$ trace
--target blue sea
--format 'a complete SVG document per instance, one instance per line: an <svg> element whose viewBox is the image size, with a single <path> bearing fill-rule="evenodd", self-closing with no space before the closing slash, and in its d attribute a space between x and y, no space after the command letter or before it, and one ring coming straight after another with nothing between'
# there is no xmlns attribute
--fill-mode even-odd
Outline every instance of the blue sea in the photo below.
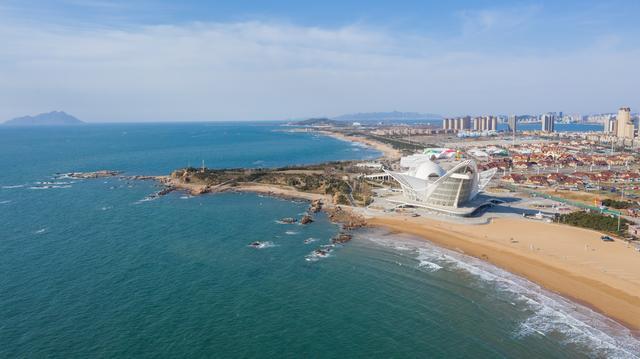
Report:
<svg viewBox="0 0 640 359"><path fill-rule="evenodd" d="M308 226L278 224L277 219L298 216L308 208L308 203L255 195L230 193L193 197L177 192L155 200L144 200L158 188L152 181L133 181L115 178L88 180L55 179L56 173L110 169L133 175L158 175L186 165L214 167L272 167L337 160L374 158L379 154L367 148L308 133L289 133L276 123L189 123L185 124L121 124L55 128L0 128L0 357L5 358L399 358L521 358L638 357L640 342L624 327L588 309L542 289L532 283L480 261L417 239L371 230L361 230L352 241L334 250L329 257L310 262L304 257L329 241L340 229L321 214ZM256 240L272 243L258 250L247 245Z"/></svg>

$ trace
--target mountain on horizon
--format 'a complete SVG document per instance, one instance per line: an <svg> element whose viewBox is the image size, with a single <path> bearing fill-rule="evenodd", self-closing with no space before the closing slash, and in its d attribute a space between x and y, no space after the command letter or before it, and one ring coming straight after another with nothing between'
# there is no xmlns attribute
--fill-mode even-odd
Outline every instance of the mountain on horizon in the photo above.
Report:
<svg viewBox="0 0 640 359"><path fill-rule="evenodd" d="M33 116L25 116L12 119L3 123L3 125L12 126L63 126L84 124L84 122L71 115L68 114L63 111L51 111L53 112L44 113Z"/></svg>
<svg viewBox="0 0 640 359"><path fill-rule="evenodd" d="M332 120L341 121L385 121L418 120L435 120L442 119L441 115L429 113L408 112L393 111L389 112L374 112L364 113L346 114L332 118Z"/></svg>

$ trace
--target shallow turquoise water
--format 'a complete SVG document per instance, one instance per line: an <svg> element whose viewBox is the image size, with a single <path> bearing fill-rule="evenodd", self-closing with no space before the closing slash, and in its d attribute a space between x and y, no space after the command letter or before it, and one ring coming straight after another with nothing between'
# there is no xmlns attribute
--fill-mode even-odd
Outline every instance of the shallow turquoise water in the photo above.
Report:
<svg viewBox="0 0 640 359"><path fill-rule="evenodd" d="M279 218L300 215L308 204L248 194L222 194L191 198L178 192L154 201L139 201L157 189L152 182L129 182L116 179L77 181L49 189L31 189L57 172L114 169L133 174L164 174L175 168L204 160L209 167L273 166L375 156L375 152L329 138L279 132L274 124L170 124L162 125L107 125L60 129L0 129L0 291L0 357L208 357L479 357L634 357L640 347L628 331L605 318L543 290L526 281L478 261L408 238L399 238L379 232L361 231L355 240L335 250L330 257L312 263L304 257L339 231L321 215L309 226L277 224ZM275 246L257 250L246 245L255 240L272 241ZM318 240L305 245L306 238Z"/></svg>

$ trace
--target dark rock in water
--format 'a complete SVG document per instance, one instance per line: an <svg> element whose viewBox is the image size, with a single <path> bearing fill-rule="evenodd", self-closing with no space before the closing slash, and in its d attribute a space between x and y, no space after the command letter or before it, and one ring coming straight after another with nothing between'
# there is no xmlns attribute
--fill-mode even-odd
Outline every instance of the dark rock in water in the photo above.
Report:
<svg viewBox="0 0 640 359"><path fill-rule="evenodd" d="M74 172L66 174L68 177L80 179L91 179L109 177L114 177L118 176L121 172L117 171L105 170L98 170L100 171L88 172Z"/></svg>
<svg viewBox="0 0 640 359"><path fill-rule="evenodd" d="M301 220L300 223L304 225L305 224L307 224L313 222L313 220L310 215L304 215Z"/></svg>
<svg viewBox="0 0 640 359"><path fill-rule="evenodd" d="M345 243L351 240L352 239L352 235L345 233L340 233L340 234L333 238L332 239L332 243L336 243L340 244Z"/></svg>
<svg viewBox="0 0 640 359"><path fill-rule="evenodd" d="M156 193L156 196L163 196L176 190L176 188L174 187L167 187L161 190Z"/></svg>
<svg viewBox="0 0 640 359"><path fill-rule="evenodd" d="M297 222L298 221L294 218L288 217L287 218L283 218L278 222L282 223L287 224L292 224Z"/></svg>
<svg viewBox="0 0 640 359"><path fill-rule="evenodd" d="M134 180L154 180L157 178L153 176L152 176L134 175L136 176L132 176L128 177L129 179Z"/></svg>

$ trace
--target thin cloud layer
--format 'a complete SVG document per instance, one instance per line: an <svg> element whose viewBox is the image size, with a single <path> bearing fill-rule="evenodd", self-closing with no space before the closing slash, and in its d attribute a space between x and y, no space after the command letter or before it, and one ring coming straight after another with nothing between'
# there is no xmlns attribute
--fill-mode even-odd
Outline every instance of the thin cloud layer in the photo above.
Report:
<svg viewBox="0 0 640 359"><path fill-rule="evenodd" d="M135 26L119 29L45 25L37 26L16 24L0 24L0 119L57 109L62 109L90 121L264 120L326 115L331 116L351 112L401 110L452 114L475 113L519 113L549 111L613 111L622 104L635 106L633 92L640 78L638 67L634 63L639 53L632 49L621 51L614 46L601 47L602 38L587 48L552 54L541 51L498 52L460 49L462 38L438 39L358 25L330 28L312 27L260 21L229 23L193 23L181 25ZM495 15L481 15L481 26L489 31L495 26Z"/></svg>

